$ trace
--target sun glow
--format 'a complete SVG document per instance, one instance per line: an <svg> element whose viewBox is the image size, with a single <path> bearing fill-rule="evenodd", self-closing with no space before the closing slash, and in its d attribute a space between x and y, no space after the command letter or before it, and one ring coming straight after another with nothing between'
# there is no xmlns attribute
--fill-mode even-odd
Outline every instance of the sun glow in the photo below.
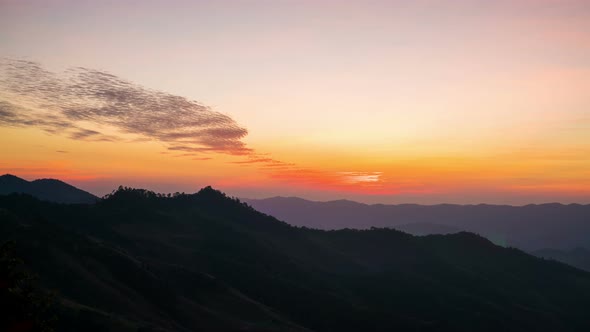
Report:
<svg viewBox="0 0 590 332"><path fill-rule="evenodd" d="M321 199L338 197L370 202L481 202L519 204L534 202L590 202L590 117L587 97L590 93L589 46L590 13L583 2L495 2L477 7L453 1L432 12L415 3L392 2L363 5L348 3L267 3L271 16L243 3L218 1L213 4L189 3L173 7L156 2L143 6L140 15L133 6L101 3L36 6L13 2L0 5L1 50L0 55L0 171L29 178L54 177L72 181L87 190L101 195L119 184L144 184L163 191L194 191L205 185L217 186L234 195L259 197L287 194ZM106 28L90 12L108 16L110 25ZM75 39L62 23L75 28ZM61 12L60 24L53 16Z"/></svg>

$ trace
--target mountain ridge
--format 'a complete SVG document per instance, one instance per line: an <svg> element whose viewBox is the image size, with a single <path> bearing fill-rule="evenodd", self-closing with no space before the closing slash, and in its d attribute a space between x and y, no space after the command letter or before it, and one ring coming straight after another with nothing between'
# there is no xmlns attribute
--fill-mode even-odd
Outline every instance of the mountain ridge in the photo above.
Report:
<svg viewBox="0 0 590 332"><path fill-rule="evenodd" d="M262 198L258 198L240 197L241 200L248 202L273 201L274 200L297 200L307 202L305 203L318 204L340 202L354 203L355 204L372 207L377 206L413 206L422 207L445 206L452 206L471 207L476 206L513 207L542 206L550 206L554 205L563 206L590 206L590 203L586 204L576 203L544 202L546 203L530 203L519 205L502 204L482 203L471 203L467 204L449 203L435 203L431 204L409 203L366 203L348 199L320 200L316 200L308 199L297 196L283 196L279 195L277 196L273 196Z"/></svg>
<svg viewBox="0 0 590 332"><path fill-rule="evenodd" d="M258 210L272 215L293 225L326 229L341 229L345 228L362 229L373 227L397 227L410 224L437 225L482 234L497 243L506 246L515 246L527 251L531 251L546 248L564 249L568 250L574 247L590 248L590 205L550 203L519 206L482 204L474 205L440 204L436 205L401 204L397 205L374 204L370 205L356 202L352 204L340 204L336 210L331 202L318 202L301 199L278 198L268 199L243 199Z"/></svg>
<svg viewBox="0 0 590 332"><path fill-rule="evenodd" d="M87 192L58 179L45 178L28 181L11 174L0 175L0 194L21 193L29 194L40 199L60 203L67 203L90 204L96 202L99 198L91 193Z"/></svg>
<svg viewBox="0 0 590 332"><path fill-rule="evenodd" d="M580 331L590 327L585 310L590 303L590 274L566 265L534 257L518 249L499 247L480 235L463 232L450 235L413 236L394 229L376 228L364 230L347 229L335 231L319 230L290 226L210 187L193 194L181 194L170 197L145 190L122 187L96 204L86 205L57 204L38 200L29 195L15 194L0 196L0 241L15 240L28 266L39 275L47 288L59 291L60 299L73 304L63 309L61 331L124 331L120 318L137 331L368 331L406 330L435 331L516 331L527 330L550 331Z"/></svg>

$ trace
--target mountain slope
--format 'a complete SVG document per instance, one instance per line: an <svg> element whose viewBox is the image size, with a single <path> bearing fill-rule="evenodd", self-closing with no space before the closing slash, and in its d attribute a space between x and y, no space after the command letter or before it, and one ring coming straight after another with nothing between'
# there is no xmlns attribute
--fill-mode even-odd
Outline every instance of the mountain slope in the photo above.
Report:
<svg viewBox="0 0 590 332"><path fill-rule="evenodd" d="M578 246L590 249L590 205L569 204L571 205L553 204L529 205L525 206L477 205L457 205L445 204L428 206L411 204L391 205L376 204L370 205L347 201L319 202L308 201L298 198L275 197L261 200L248 199L244 200L259 211L272 215L293 225L324 229L340 229L344 228L365 229L372 227L384 227L403 228L417 235L427 233L438 228L449 228L444 233L461 230L480 234L500 245L517 247L524 250L531 251L547 248L564 249L568 250ZM408 224L437 225L437 227L416 227L416 233Z"/></svg>
<svg viewBox="0 0 590 332"><path fill-rule="evenodd" d="M15 193L25 193L43 200L60 203L79 203L88 204L95 203L99 198L87 192L77 188L59 180L51 179L39 179L30 182L9 174L0 176L0 195Z"/></svg>
<svg viewBox="0 0 590 332"><path fill-rule="evenodd" d="M414 235L419 236L439 234L451 234L460 232L461 230L454 227L448 226L442 224L424 223L412 223L397 225L396 224L395 229Z"/></svg>
<svg viewBox="0 0 590 332"><path fill-rule="evenodd" d="M554 260L568 264L587 271L590 271L590 250L582 248L574 248L576 249L569 250L543 249L532 252L532 254L536 256Z"/></svg>
<svg viewBox="0 0 590 332"><path fill-rule="evenodd" d="M432 331L557 331L582 331L590 328L586 310L590 302L590 274L562 264L536 258L518 250L499 247L479 236L468 233L416 237L391 229L325 231L291 227L209 187L195 194L167 198L145 190L122 189L94 205L60 205L39 201L27 195L0 196L0 240L16 239L21 253L33 271L38 272L47 288L58 290L63 304L62 330L74 331L82 326L90 326L109 331L137 330L196 331L380 331L403 330Z"/></svg>

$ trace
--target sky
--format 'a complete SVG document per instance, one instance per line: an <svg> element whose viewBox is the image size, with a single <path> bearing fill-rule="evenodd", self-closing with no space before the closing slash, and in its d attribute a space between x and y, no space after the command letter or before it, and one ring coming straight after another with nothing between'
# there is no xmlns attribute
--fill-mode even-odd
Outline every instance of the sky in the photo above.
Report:
<svg viewBox="0 0 590 332"><path fill-rule="evenodd" d="M27 179L58 178L101 196L121 185L146 188L160 192L194 192L207 184L238 197L297 196L315 200L349 199L369 203L471 204L590 203L590 1L517 0L511 1L280 1L54 1L0 0L0 173L10 173Z"/></svg>

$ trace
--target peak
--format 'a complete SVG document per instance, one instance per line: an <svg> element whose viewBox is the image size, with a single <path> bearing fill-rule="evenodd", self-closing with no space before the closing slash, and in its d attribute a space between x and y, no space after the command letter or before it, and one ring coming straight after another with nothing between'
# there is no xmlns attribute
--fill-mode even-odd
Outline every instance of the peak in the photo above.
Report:
<svg viewBox="0 0 590 332"><path fill-rule="evenodd" d="M2 175L1 174L0 179L7 179L16 180L27 181L23 179L12 174L7 174L9 173Z"/></svg>
<svg viewBox="0 0 590 332"><path fill-rule="evenodd" d="M157 199L173 201L184 201L194 199L207 199L211 200L228 198L226 194L209 186L203 188L194 194L189 194L177 192L175 193L164 194L145 189L120 186L110 194L105 196L105 200L109 201L126 200Z"/></svg>
<svg viewBox="0 0 590 332"><path fill-rule="evenodd" d="M213 188L211 187L213 186L207 186L203 188L197 193L209 193L207 192L215 193L219 193L221 194L222 192Z"/></svg>
<svg viewBox="0 0 590 332"><path fill-rule="evenodd" d="M346 199L341 199L337 200L334 200L326 202L324 202L330 204L343 205L366 205L366 204L350 200Z"/></svg>
<svg viewBox="0 0 590 332"><path fill-rule="evenodd" d="M238 213L235 211L254 211L250 206L236 198L228 196L224 193L209 186L205 187L193 194L180 193L168 194L157 193L153 191L119 186L120 187L102 198L101 204L105 205L122 206L143 205L156 206L159 208L167 209L171 208L176 209L189 209L196 206L201 208L208 209L224 214Z"/></svg>
<svg viewBox="0 0 590 332"><path fill-rule="evenodd" d="M40 183L53 183L68 184L62 181L57 179L47 178L43 178L41 179L37 179L31 182Z"/></svg>
<svg viewBox="0 0 590 332"><path fill-rule="evenodd" d="M138 198L152 198L162 196L155 193L155 192L144 189L139 189L121 186L114 190L103 198L107 201L114 201L124 199L124 200L133 198L137 199Z"/></svg>
<svg viewBox="0 0 590 332"><path fill-rule="evenodd" d="M312 202L312 201L302 198L294 196L276 196L268 198L265 200L274 200L291 201L308 202Z"/></svg>
<svg viewBox="0 0 590 332"><path fill-rule="evenodd" d="M224 200L229 198L226 194L218 190L211 187L212 186L208 186L203 188L193 195L195 196L203 199L207 199Z"/></svg>
<svg viewBox="0 0 590 332"><path fill-rule="evenodd" d="M444 235L442 236L447 236L447 237L456 239L458 241L462 241L466 243L470 243L475 245L496 246L490 240L478 234L472 232L462 231L460 232Z"/></svg>
<svg viewBox="0 0 590 332"><path fill-rule="evenodd" d="M6 191L8 188L13 191L18 191L19 188L23 188L29 186L30 182L28 181L11 174L6 174L1 176L0 177L0 182ZM1 189L0 187L0 191L2 191Z"/></svg>

